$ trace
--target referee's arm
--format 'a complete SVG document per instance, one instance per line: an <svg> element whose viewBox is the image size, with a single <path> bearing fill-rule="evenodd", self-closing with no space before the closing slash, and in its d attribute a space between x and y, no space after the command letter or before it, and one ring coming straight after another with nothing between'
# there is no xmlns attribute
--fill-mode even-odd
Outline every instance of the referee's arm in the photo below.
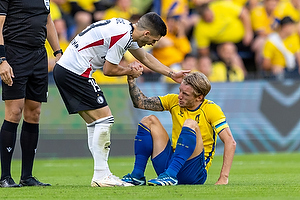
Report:
<svg viewBox="0 0 300 200"><path fill-rule="evenodd" d="M13 82L12 78L14 77L13 71L12 69L6 60L5 61L1 61L0 68L0 76L2 81L9 86L12 86ZM4 59L6 54L5 53L4 41L3 36L3 28L6 17L6 15L0 15L0 58L3 59Z"/></svg>
<svg viewBox="0 0 300 200"><path fill-rule="evenodd" d="M58 37L57 32L55 28L55 26L49 13L47 20L47 39L53 51L54 52L59 51L61 49L60 46ZM56 60L57 62L62 55L62 53L58 53L57 55L56 53Z"/></svg>

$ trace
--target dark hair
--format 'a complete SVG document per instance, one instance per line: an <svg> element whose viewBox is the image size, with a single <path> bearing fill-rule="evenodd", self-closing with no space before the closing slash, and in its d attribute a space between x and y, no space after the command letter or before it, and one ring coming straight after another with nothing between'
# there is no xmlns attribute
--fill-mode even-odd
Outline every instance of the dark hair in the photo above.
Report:
<svg viewBox="0 0 300 200"><path fill-rule="evenodd" d="M167 28L166 25L162 19L157 13L153 12L149 12L149 13L144 14L138 21L136 24L139 29L149 30L150 31L152 35L161 36L165 36L167 32Z"/></svg>
<svg viewBox="0 0 300 200"><path fill-rule="evenodd" d="M290 23L294 24L296 22L292 19L290 18L292 17L287 16L285 17L283 17L280 22L280 26L282 26L286 24L292 24Z"/></svg>
<svg viewBox="0 0 300 200"><path fill-rule="evenodd" d="M196 9L197 13L201 16L203 15L205 11L209 9L209 3L204 3L204 4L197 6Z"/></svg>

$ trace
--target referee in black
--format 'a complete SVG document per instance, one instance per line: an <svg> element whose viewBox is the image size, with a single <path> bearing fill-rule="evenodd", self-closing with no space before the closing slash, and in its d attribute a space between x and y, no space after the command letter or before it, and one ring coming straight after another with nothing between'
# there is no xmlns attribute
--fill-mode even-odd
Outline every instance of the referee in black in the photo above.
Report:
<svg viewBox="0 0 300 200"><path fill-rule="evenodd" d="M48 84L48 67L47 54L44 45L47 38L53 50L57 60L61 57L62 53L54 25L50 15L49 4L49 0L0 0L0 75L2 82L2 98L5 102L5 118L2 125L0 133L1 171L0 187L40 186L50 186L50 184L42 183L32 176L32 171L34 159L37 147L39 131L39 121L42 102L47 102ZM23 119L20 137L21 148L22 152L22 166L20 183L16 184L11 176L11 162L16 142L17 128L23 114Z"/></svg>

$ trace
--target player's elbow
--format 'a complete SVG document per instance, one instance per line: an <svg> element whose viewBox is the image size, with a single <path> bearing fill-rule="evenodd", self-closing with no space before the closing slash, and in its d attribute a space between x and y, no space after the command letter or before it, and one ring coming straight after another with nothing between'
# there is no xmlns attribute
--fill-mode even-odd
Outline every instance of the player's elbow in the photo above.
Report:
<svg viewBox="0 0 300 200"><path fill-rule="evenodd" d="M229 139L224 141L224 146L226 146L226 148L230 149L234 152L236 148L237 144L235 140L233 139L235 138L231 138Z"/></svg>
<svg viewBox="0 0 300 200"><path fill-rule="evenodd" d="M106 69L107 68L103 68L103 74L106 76L112 76L113 75L111 71Z"/></svg>
<svg viewBox="0 0 300 200"><path fill-rule="evenodd" d="M235 151L237 144L235 140L233 138L231 142L230 140L230 145L233 150L234 151Z"/></svg>

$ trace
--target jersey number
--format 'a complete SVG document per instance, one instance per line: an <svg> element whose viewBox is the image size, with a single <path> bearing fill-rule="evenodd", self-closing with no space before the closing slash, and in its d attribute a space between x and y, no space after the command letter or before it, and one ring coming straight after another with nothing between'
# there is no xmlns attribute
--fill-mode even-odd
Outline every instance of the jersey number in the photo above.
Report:
<svg viewBox="0 0 300 200"><path fill-rule="evenodd" d="M82 36L89 31L94 28L100 26L106 25L110 23L112 21L110 20L104 20L100 21L96 23L92 24L87 28L80 33L79 32L79 36Z"/></svg>
<svg viewBox="0 0 300 200"><path fill-rule="evenodd" d="M101 91L100 87L98 86L94 79L90 79L88 80L89 82L93 87L95 92L97 92Z"/></svg>

